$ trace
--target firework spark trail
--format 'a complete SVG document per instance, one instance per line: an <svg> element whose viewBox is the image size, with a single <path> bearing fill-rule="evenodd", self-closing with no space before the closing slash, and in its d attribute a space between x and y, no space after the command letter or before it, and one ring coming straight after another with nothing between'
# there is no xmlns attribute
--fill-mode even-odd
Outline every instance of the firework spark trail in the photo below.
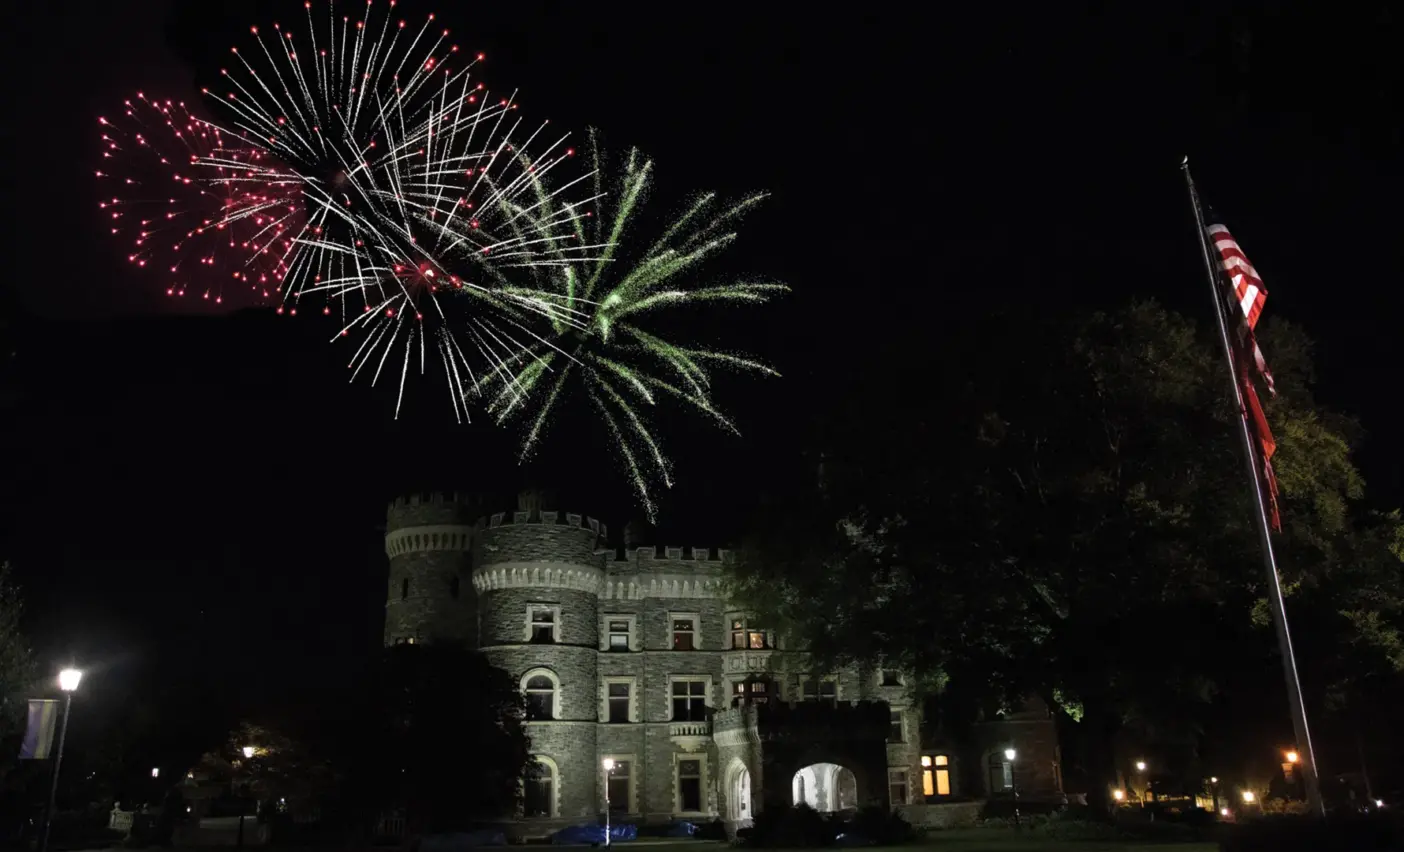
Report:
<svg viewBox="0 0 1404 852"><path fill-rule="evenodd" d="M129 263L164 271L167 296L197 295L218 305L230 296L236 303L259 303L273 299L285 269L280 256L301 224L302 209L299 197L284 185L251 179L248 175L267 171L271 157L239 136L214 128L179 101L151 98L140 91L110 117L100 117L103 167L96 177L115 186L116 195L103 198L98 205L108 214L110 233L130 242ZM193 165L207 159L213 168Z"/></svg>
<svg viewBox="0 0 1404 852"><path fill-rule="evenodd" d="M684 403L733 433L737 430L712 399L712 371L721 368L778 375L767 366L747 356L675 343L644 328L649 319L673 309L692 310L711 302L750 304L766 302L789 289L780 284L745 282L706 284L695 281L700 266L735 240L735 221L765 197L762 193L719 209L714 193L700 196L663 230L662 235L644 250L633 250L627 238L650 187L653 164L634 150L629 153L612 191L605 190L599 145L592 132L591 139L599 216L559 201L525 155L517 155L527 166L521 175L531 192L500 192L492 198L508 211L508 227L520 222L566 222L568 233L557 230L518 240L519 245L537 244L546 259L525 271L532 278L522 295L541 304L537 312L551 321L554 334L504 359L480 379L489 413L500 422L521 418L528 421L521 438L521 455L524 460L541 441L556 410L576 385L605 425L637 497L651 519L656 512L655 484L672 485L671 465L646 414L664 398ZM581 260L568 252L580 244L599 247L595 255Z"/></svg>
<svg viewBox="0 0 1404 852"><path fill-rule="evenodd" d="M368 372L373 385L380 378L392 348L402 348L396 410L398 417L409 374L428 369L427 347L437 348L461 419L482 375L500 372L523 349L552 346L550 338L531 331L532 316L552 326L588 327L590 313L533 292L513 277L537 267L587 262L604 249L575 238L575 209L594 198L568 202L590 176L562 181L541 199L527 198L574 153L563 136L547 138L545 122L529 129L517 114L516 94L494 100L472 74L483 55L464 57L430 14L417 27L393 18L394 3L371 0L356 19L329 6L325 20L306 2L306 37L274 23L272 29L249 28L257 49L231 48L231 65L221 71L228 89L212 96L224 107L230 129L211 123L209 128L238 134L271 163L239 176L251 186L276 186L297 194L305 211L303 226L280 246L281 299L294 307L305 298L324 299L323 314L339 309L342 321L338 337L359 336L362 342L348 362L351 379ZM230 167L221 157L204 156L196 164L209 171Z"/></svg>

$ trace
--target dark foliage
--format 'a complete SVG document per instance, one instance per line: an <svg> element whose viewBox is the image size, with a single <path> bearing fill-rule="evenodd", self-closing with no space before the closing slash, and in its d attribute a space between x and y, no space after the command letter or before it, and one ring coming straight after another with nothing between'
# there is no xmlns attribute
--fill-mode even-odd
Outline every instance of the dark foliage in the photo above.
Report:
<svg viewBox="0 0 1404 852"><path fill-rule="evenodd" d="M1376 811L1369 814L1335 817L1324 821L1310 816L1287 816L1269 817L1229 827L1219 844L1222 852L1312 852L1329 849L1356 852L1393 852L1404 848L1404 816L1392 811Z"/></svg>
<svg viewBox="0 0 1404 852"><path fill-rule="evenodd" d="M390 810L403 810L412 834L467 829L484 820L514 813L529 755L523 724L522 696L506 673L489 665L481 655L447 645L405 645L388 648L371 693L366 696L365 720L342 759L350 769L344 805L348 814L359 818L365 831L380 814Z"/></svg>

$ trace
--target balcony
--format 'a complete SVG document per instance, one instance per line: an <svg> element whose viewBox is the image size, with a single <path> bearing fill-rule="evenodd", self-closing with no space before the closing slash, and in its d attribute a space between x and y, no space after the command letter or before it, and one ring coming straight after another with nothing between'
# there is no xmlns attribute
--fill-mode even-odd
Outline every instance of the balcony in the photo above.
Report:
<svg viewBox="0 0 1404 852"><path fill-rule="evenodd" d="M669 729L670 740L685 752L696 752L702 750L712 738L712 727L709 721L670 722Z"/></svg>

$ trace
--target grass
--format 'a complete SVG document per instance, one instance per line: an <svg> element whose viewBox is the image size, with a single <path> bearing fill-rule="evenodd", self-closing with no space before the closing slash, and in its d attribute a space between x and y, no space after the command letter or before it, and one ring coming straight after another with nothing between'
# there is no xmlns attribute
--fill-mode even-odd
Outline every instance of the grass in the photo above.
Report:
<svg viewBox="0 0 1404 852"><path fill-rule="evenodd" d="M1090 841L1064 840L1024 835L993 829L972 829L937 831L929 833L923 842L904 848L930 850L934 852L1217 852L1219 844L1211 842L1183 843L1147 843L1143 841Z"/></svg>

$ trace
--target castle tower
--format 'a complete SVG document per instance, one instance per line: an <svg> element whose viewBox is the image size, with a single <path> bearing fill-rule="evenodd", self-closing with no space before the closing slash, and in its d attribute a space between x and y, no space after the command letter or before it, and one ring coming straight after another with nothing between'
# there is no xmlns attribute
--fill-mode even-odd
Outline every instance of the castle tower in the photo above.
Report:
<svg viewBox="0 0 1404 852"><path fill-rule="evenodd" d="M440 641L460 642L471 648L476 646L476 603L471 578L473 519L477 513L476 502L461 494L425 494L398 498L388 507L385 546L390 561L384 637L385 645Z"/></svg>
<svg viewBox="0 0 1404 852"><path fill-rule="evenodd" d="M596 750L596 727L599 720L599 691L597 669L599 633L598 597L604 583L606 526L579 515L543 510L538 494L526 493L513 514L499 513L480 521L474 537L474 586L478 599L479 647L491 663L506 672L523 688L528 704L527 731L540 772L550 773L549 801L526 800L527 816L572 820L595 817L600 807L596 776L600 773Z"/></svg>

